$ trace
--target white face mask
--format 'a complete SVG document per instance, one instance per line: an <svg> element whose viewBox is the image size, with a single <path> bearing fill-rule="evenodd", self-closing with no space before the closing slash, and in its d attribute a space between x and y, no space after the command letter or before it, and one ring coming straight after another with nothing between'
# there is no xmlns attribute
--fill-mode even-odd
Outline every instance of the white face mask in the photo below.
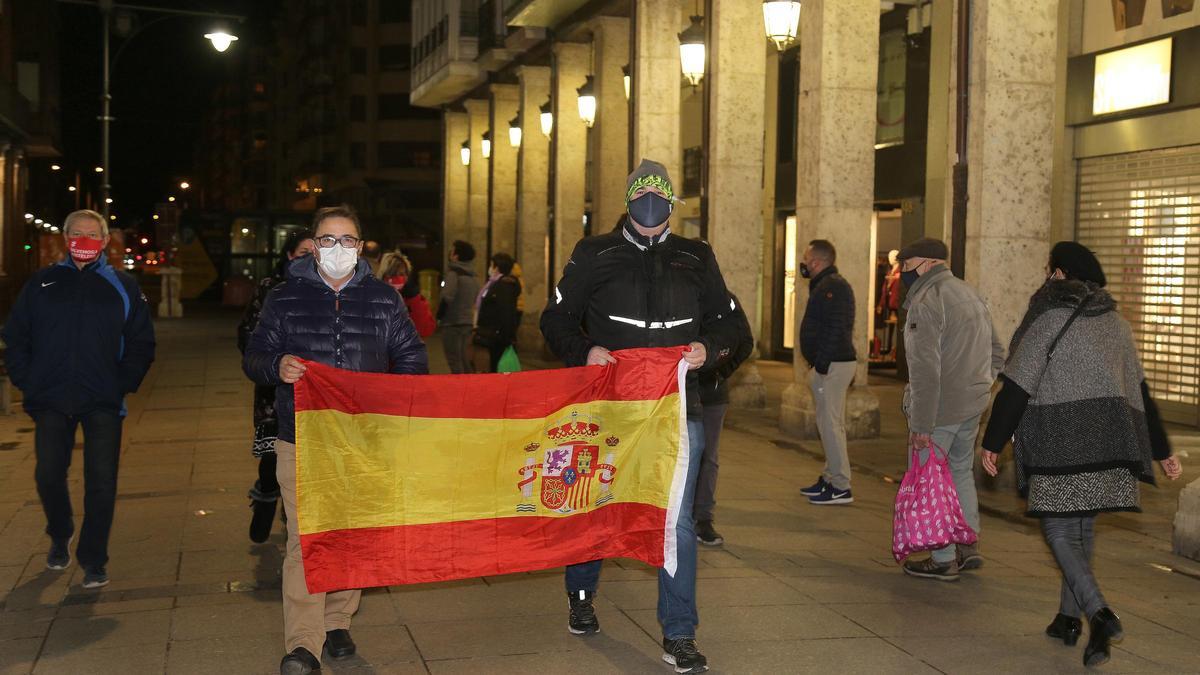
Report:
<svg viewBox="0 0 1200 675"><path fill-rule="evenodd" d="M358 257L357 248L345 248L338 243L332 247L319 249L319 267L330 279L341 279L351 275L356 266Z"/></svg>

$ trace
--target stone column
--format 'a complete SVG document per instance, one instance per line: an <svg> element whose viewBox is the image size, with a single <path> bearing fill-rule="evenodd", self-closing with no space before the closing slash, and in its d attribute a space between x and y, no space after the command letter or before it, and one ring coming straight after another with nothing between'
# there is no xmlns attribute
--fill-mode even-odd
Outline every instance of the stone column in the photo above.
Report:
<svg viewBox="0 0 1200 675"><path fill-rule="evenodd" d="M471 152L468 180L467 239L476 249L475 270L482 277L487 267L485 260L489 241L488 233L489 161L483 158L482 145L482 134L490 129L490 102L486 99L468 99L464 104L467 110L468 125L468 136Z"/></svg>
<svg viewBox="0 0 1200 675"><path fill-rule="evenodd" d="M540 352L544 341L539 328L540 314L547 301L548 248L549 217L548 208L549 157L549 140L542 132L540 124L540 107L549 99L551 78L550 67L522 66L517 69L520 86L520 105L523 134L519 157L517 204L516 256L523 269L523 291L525 307L518 339L522 348L536 354Z"/></svg>
<svg viewBox="0 0 1200 675"><path fill-rule="evenodd" d="M443 210L443 261L447 260L452 242L459 239L466 240L471 237L467 224L468 198L468 168L462 164L460 154L461 144L468 138L468 118L466 113L456 112L445 112L443 116L443 143L444 147L443 170L444 177Z"/></svg>
<svg viewBox="0 0 1200 675"><path fill-rule="evenodd" d="M968 136L968 205L965 276L987 300L1002 340L1007 342L1027 308L1029 297L1044 278L1050 232L1055 130L1056 59L1058 52L1058 3L1030 3L1019 0L991 0L986 3L974 3L971 25L972 44Z"/></svg>
<svg viewBox="0 0 1200 675"><path fill-rule="evenodd" d="M859 364L846 406L846 431L849 438L876 437L879 432L879 403L867 387L868 330L867 301L874 276L874 253L871 249L874 188L874 150L878 56L879 4L874 0L806 0L801 14L800 39L803 49L801 60L797 148L798 179L797 194L797 259L811 239L822 238L832 241L838 249L837 267L852 286L858 299L854 330ZM816 436L815 412L808 380L809 368L796 345L794 360L795 382L784 391L779 424L785 431L810 438ZM801 322L808 295L807 281L798 279L796 320Z"/></svg>
<svg viewBox="0 0 1200 675"><path fill-rule="evenodd" d="M490 249L492 253L503 252L515 256L517 165L519 149L511 145L509 135L509 123L519 112L519 87L515 85L493 84L491 88L491 120L490 127L493 131L492 155L490 161L489 202L489 221Z"/></svg>
<svg viewBox="0 0 1200 675"><path fill-rule="evenodd" d="M597 117L590 134L592 152L591 195L592 233L597 234L611 230L625 210L624 198L626 179L629 172L629 101L625 98L622 68L629 62L629 19L614 17L598 17L591 22L594 48L595 82L597 98Z"/></svg>
<svg viewBox="0 0 1200 675"><path fill-rule="evenodd" d="M633 109L633 153L630 164L635 165L643 159L652 159L665 165L673 181L682 186L682 153L680 141L680 105L681 69L679 53L680 7L677 3L660 0L635 0L634 61L631 67L632 78L631 91Z"/></svg>
<svg viewBox="0 0 1200 675"><path fill-rule="evenodd" d="M587 129L578 112L577 89L583 85L588 74L591 44L559 43L554 45L553 108L554 122L551 148L554 167L553 182L554 202L553 215L555 234L553 245L553 268L550 273L552 281L557 280L577 242L582 238L585 207L585 188Z"/></svg>
<svg viewBox="0 0 1200 675"><path fill-rule="evenodd" d="M710 72L706 77L706 92L709 98L709 147L707 157L708 238L715 251L728 287L740 300L752 326L757 327L762 263L762 229L764 140L767 42L762 35L762 3L757 0L725 0L713 4L709 19L711 33ZM741 406L765 407L766 395L765 386L754 362L742 365L732 384L731 398Z"/></svg>

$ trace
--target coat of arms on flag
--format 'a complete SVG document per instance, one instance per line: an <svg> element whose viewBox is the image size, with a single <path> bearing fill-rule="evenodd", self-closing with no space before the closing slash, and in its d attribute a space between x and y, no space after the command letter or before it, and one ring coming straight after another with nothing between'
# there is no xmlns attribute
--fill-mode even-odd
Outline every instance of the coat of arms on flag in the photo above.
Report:
<svg viewBox="0 0 1200 675"><path fill-rule="evenodd" d="M496 375L415 376L356 373L311 363L296 387L298 525L309 592L458 579L535 570L603 558L630 557L675 573L675 529L680 511L689 460L684 385L687 367L681 358L683 347L615 351L616 364Z"/></svg>
<svg viewBox="0 0 1200 675"><path fill-rule="evenodd" d="M620 443L616 436L610 436L605 440L610 449L601 461L600 446L593 443L601 431L600 421L573 411L568 419L547 429L544 436L554 445L543 449L539 443L532 444L533 451L542 451L541 462L535 463L534 457L528 457L519 472L521 479L517 484L524 501L515 508L518 513L533 513L538 509L529 501L534 495L533 486L540 476L540 502L546 508L566 514L591 506L600 506L614 499L611 487L616 472L614 447Z"/></svg>

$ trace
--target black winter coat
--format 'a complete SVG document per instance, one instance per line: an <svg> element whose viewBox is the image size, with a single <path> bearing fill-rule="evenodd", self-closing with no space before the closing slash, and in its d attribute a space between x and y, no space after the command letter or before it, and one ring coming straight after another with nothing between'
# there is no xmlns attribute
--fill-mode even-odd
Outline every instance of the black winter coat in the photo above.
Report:
<svg viewBox="0 0 1200 675"><path fill-rule="evenodd" d="M648 247L625 228L613 232L583 239L576 246L555 290L555 297L542 314L540 326L550 348L569 366L585 366L589 350L596 345L612 350L642 347L684 346L696 340L705 346L708 358L703 369L712 368L735 349L739 341L739 329L731 314L736 304L727 289L710 245L667 234ZM697 372L688 375L688 402L691 413L699 412Z"/></svg>
<svg viewBox="0 0 1200 675"><path fill-rule="evenodd" d="M496 280L486 291L481 301L475 328L476 340L491 349L506 348L514 343L520 319L520 315L517 309L517 301L521 293L521 282L512 276L506 275Z"/></svg>
<svg viewBox="0 0 1200 675"><path fill-rule="evenodd" d="M800 344L803 357L819 374L827 374L830 363L856 361L856 352L853 342L853 335L855 315L855 298L850 284L839 274L835 266L830 266L810 280L810 294L800 330Z"/></svg>
<svg viewBox="0 0 1200 675"><path fill-rule="evenodd" d="M743 307L737 297L732 296L737 308L732 313L732 317L738 326L739 338L735 349L725 357L720 359L714 368L704 370L699 376L700 399L703 406L729 404L728 381L740 366L752 354L754 347L754 336Z"/></svg>
<svg viewBox="0 0 1200 675"><path fill-rule="evenodd" d="M278 419L278 439L295 443L293 386L282 382L279 376L279 361L286 355L358 372L421 374L429 372L425 346L413 326L401 297L391 286L373 277L368 263L360 258L353 278L336 294L320 277L314 257L307 256L293 261L288 268L288 279L269 293L243 357L243 370L255 383L276 386L276 411Z"/></svg>
<svg viewBox="0 0 1200 675"><path fill-rule="evenodd" d="M5 364L13 383L24 393L24 409L29 413L50 409L70 416L101 410L124 414L123 396L137 390L155 357L155 337L149 307L134 278L112 267L102 253L100 258L80 270L69 259L37 271L22 290L2 331L6 347Z"/></svg>

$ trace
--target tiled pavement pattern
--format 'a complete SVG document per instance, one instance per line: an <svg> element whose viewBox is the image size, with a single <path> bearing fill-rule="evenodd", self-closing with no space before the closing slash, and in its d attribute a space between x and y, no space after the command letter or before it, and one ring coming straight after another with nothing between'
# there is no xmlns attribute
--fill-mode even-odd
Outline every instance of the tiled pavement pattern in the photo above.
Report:
<svg viewBox="0 0 1200 675"><path fill-rule="evenodd" d="M44 523L33 482L32 424L22 413L0 418L0 673L274 673L282 653L279 577L281 528L263 546L249 543L246 491L255 476L249 448L250 388L240 371L234 340L235 314L210 310L180 321L159 323L160 356L141 393L131 399L109 571L114 583L98 592L82 590L78 565L60 574L44 570ZM893 409L897 387L881 382L886 438L850 447L859 469L853 507L812 507L795 492L820 472L814 445L777 437L770 414L733 413L723 441L718 527L729 543L700 553L700 644L717 673L1032 673L1080 671L1081 647L1067 649L1040 634L1057 609L1058 574L1035 528L1018 518L985 517L982 540L988 564L954 585L903 577L890 557L891 504L902 460L902 425ZM659 657L654 572L640 564L613 560L606 567L597 602L603 633L585 640L568 634L561 571L366 592L353 628L360 655L337 664L326 659L323 673L605 673L670 673ZM1107 518L1100 532L1097 572L1109 600L1124 619L1127 635L1106 672L1200 672L1200 577L1191 575L1199 566L1170 555L1168 514L1176 487L1148 500L1147 514ZM1011 496L985 492L989 512L1001 514L1017 509ZM787 367L765 364L773 401L789 375ZM78 455L72 469L73 498L83 497ZM445 369L434 338L434 367Z"/></svg>

